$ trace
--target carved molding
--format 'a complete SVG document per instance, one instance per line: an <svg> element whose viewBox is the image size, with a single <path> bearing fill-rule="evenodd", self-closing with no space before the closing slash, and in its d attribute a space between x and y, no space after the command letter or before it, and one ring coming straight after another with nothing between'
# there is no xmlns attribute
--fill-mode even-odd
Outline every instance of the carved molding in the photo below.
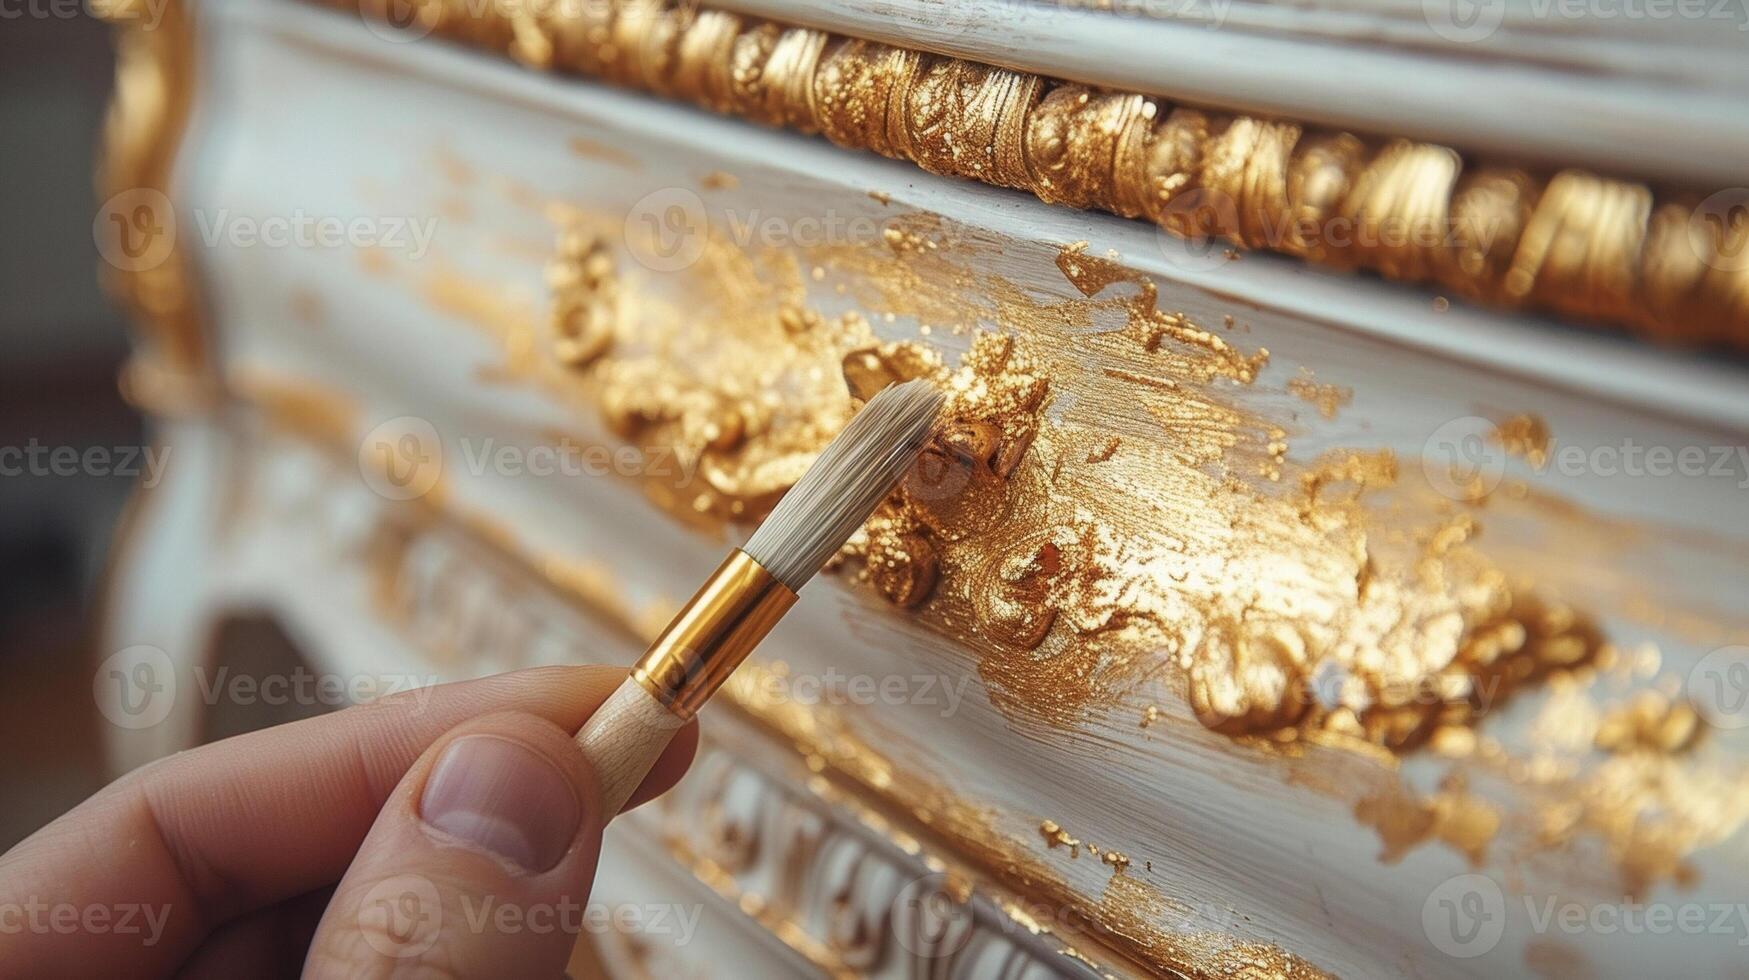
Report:
<svg viewBox="0 0 1749 980"><path fill-rule="evenodd" d="M195 18L186 0L111 0L94 6L102 17L116 25L117 60L114 92L104 130L104 150L97 177L99 250L107 264L101 269L105 286L130 312L147 354L159 363L130 370L129 381L147 400L168 383L166 375L198 376L208 367L203 324L191 260L179 243L172 176L194 102L197 82Z"/></svg>
<svg viewBox="0 0 1749 980"><path fill-rule="evenodd" d="M1029 191L1043 201L1145 218L1218 261L1234 246L1273 251L1337 269L1362 269L1498 307L1547 310L1664 340L1749 346L1749 212L1742 189L1666 192L1573 169L1547 173L1474 163L1447 146L1312 129L1300 123L1206 112L1143 94L1100 90L973 62L665 0L525 0L482 7L462 0L428 0L408 6L377 0L321 0L378 19L393 18L412 36L435 34L506 54L533 68L577 74L664 95L764 124L824 135L837 144L910 161L931 172Z"/></svg>

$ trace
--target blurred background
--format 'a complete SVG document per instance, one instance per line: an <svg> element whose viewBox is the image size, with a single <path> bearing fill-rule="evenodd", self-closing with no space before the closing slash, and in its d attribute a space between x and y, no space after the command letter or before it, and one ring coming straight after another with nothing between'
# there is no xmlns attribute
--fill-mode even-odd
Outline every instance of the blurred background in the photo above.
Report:
<svg viewBox="0 0 1749 980"><path fill-rule="evenodd" d="M0 235L0 447L139 447L144 437L139 420L118 395L116 378L127 351L125 321L98 286L93 171L112 77L114 57L109 28L81 12L72 17L8 17L0 29L0 218L6 233ZM5 850L106 782L91 683L94 647L92 608L113 529L132 489L129 476L21 474L14 452L0 476L0 852Z"/></svg>

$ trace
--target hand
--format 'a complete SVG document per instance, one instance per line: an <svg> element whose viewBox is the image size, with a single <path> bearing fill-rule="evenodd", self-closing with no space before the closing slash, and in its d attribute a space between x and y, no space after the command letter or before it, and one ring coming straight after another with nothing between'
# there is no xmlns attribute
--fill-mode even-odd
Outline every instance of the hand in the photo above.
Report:
<svg viewBox="0 0 1749 980"><path fill-rule="evenodd" d="M329 715L232 738L156 761L117 781L0 857L0 977L98 975L258 976L288 974L301 962L306 975L553 976L562 972L576 940L608 816L598 811L596 781L570 737L625 678L625 670L555 666L413 691ZM684 773L697 747L697 728L682 728L626 808L666 791ZM528 928L502 928L504 921L527 922Z"/></svg>

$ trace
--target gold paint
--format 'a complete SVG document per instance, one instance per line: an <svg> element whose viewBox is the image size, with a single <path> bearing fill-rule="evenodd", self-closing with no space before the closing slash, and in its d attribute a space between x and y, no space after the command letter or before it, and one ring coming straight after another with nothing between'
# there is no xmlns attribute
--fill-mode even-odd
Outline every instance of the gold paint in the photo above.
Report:
<svg viewBox="0 0 1749 980"><path fill-rule="evenodd" d="M1598 723L1593 741L1598 749L1613 753L1625 753L1638 750L1648 750L1666 753L1682 751L1690 746L1699 731L1699 718L1690 705L1682 701L1674 701L1658 691L1647 689L1639 692L1629 701L1604 716Z"/></svg>
<svg viewBox="0 0 1749 980"><path fill-rule="evenodd" d="M1127 870L1131 862L1129 857L1123 853L1108 849L1102 850L1090 844L1088 849L1091 854L1098 858L1104 864L1112 868L1114 873L1120 874Z"/></svg>
<svg viewBox="0 0 1749 980"><path fill-rule="evenodd" d="M163 212L162 200L141 196L152 192L172 196L172 176L196 91L196 22L184 0L169 0L150 7L146 0L113 0L96 6L97 14L117 25L115 87L104 126L104 147L96 179L99 198L126 212L112 215L130 226L116 232L131 239L103 242L104 248L121 248L124 256L140 255L146 266L128 271L109 263L100 270L105 289L128 310L147 355L161 359L160 374L200 375L210 368L192 262L182 244L176 240L162 260L151 264L152 242L138 236L159 233L177 217Z"/></svg>
<svg viewBox="0 0 1749 980"><path fill-rule="evenodd" d="M372 247L360 250L358 254L358 261L361 271L374 278L385 278L393 274L394 268L393 261L388 252L384 249Z"/></svg>
<svg viewBox="0 0 1749 980"><path fill-rule="evenodd" d="M434 271L424 285L432 304L475 325L501 345L505 356L499 375L532 382L567 402L599 410L613 434L644 449L661 448L698 470L692 483L649 477L641 482L655 503L703 527L756 519L769 509L855 411L835 367L847 347L869 341L868 326L854 313L828 319L797 307L802 281L793 260L749 257L714 233L697 267L703 291L674 306L627 284L603 244L617 225L564 208L554 209L559 245L548 275L555 289L550 340L535 330L539 315L449 267Z"/></svg>
<svg viewBox="0 0 1749 980"><path fill-rule="evenodd" d="M1378 831L1382 846L1380 860L1393 865L1412 849L1426 842L1437 840L1466 856L1472 866L1482 866L1489 846L1500 826L1501 817L1497 808L1487 801L1470 794L1462 777L1449 777L1438 792L1427 798L1421 798L1400 787L1364 798L1355 807L1356 819Z"/></svg>
<svg viewBox="0 0 1749 980"><path fill-rule="evenodd" d="M567 146L573 155L585 159L596 160L627 169L637 169L642 165L637 157L626 151L602 142L578 136L574 136L567 141Z"/></svg>
<svg viewBox="0 0 1749 980"><path fill-rule="evenodd" d="M1490 441L1502 447L1507 453L1524 459L1538 470L1546 465L1552 437L1545 422L1540 417L1519 413L1497 424L1488 435Z"/></svg>
<svg viewBox="0 0 1749 980"><path fill-rule="evenodd" d="M602 240L574 228L561 231L553 260L548 267L548 284L553 296L552 326L554 355L571 368L585 368L603 355L612 346L619 307L613 257Z"/></svg>
<svg viewBox="0 0 1749 980"><path fill-rule="evenodd" d="M1524 951L1525 966L1541 980L1588 980L1596 975L1585 955L1574 947L1555 939L1537 938L1526 943Z"/></svg>
<svg viewBox="0 0 1749 980"><path fill-rule="evenodd" d="M1128 329L1147 353L1157 353L1168 340L1196 348L1211 356L1201 361L1192 360L1181 363L1200 367L1197 374L1202 381L1220 374L1240 383L1251 383L1268 361L1267 348L1248 356L1217 335L1190 322L1180 314L1164 312L1157 308L1157 287L1152 280L1111 260L1087 255L1085 241L1063 247L1056 262L1066 279L1085 296L1094 298L1115 285L1135 286L1134 295L1119 302L1129 317Z"/></svg>
<svg viewBox="0 0 1749 980"><path fill-rule="evenodd" d="M327 323L327 311L325 302L319 293L309 287L297 287L292 291L287 308L289 313L297 320L307 326L320 328Z"/></svg>
<svg viewBox="0 0 1749 980"><path fill-rule="evenodd" d="M1581 665L1599 647L1595 631L1575 613L1517 589L1469 547L1476 521L1463 514L1424 525L1368 526L1368 501L1395 492L1395 459L1339 453L1298 472L1298 494L1263 494L1228 474L1288 471L1284 432L1226 406L1219 387L1250 382L1265 367L1266 352L1247 353L1179 316L1157 310L1153 283L1078 244L1064 248L1057 261L1079 298L1042 302L971 271L979 261L934 219L894 223L886 250L822 248L813 268L832 267L840 285L861 289L864 308L956 317L951 326L975 331L986 318L1011 324L1014 333L977 333L956 367L914 343L875 343L859 316L825 317L807 307L801 265L792 254L744 253L713 236L695 274L678 281L686 314L652 299L619 308L614 353L567 377L591 382L610 423L620 433L702 454L713 492L681 503L691 512L753 517L785 488L863 396L896 379L933 376L949 394L940 437L845 553L882 594L973 647L1000 708L1067 723L1176 665L1200 720L1221 732L1283 737L1320 731L1404 752L1441 729L1465 726L1520 686ZM1124 406L1130 449L1097 462L1112 438L1111 406ZM1047 420L1052 380L1089 408ZM1115 312L1123 329L1087 334L1081 326ZM570 243L589 219L569 213L560 241ZM530 344L507 343L514 362L529 359ZM740 474L772 474L748 490Z"/></svg>
<svg viewBox="0 0 1749 980"><path fill-rule="evenodd" d="M434 158L445 180L451 185L462 188L472 187L478 183L478 174L474 167L450 147L442 146L435 151Z"/></svg>
<svg viewBox="0 0 1749 980"><path fill-rule="evenodd" d="M1615 653L1594 670L1561 682L1531 724L1534 737L1543 750L1523 761L1492 752L1484 760L1537 802L1538 847L1563 847L1590 836L1600 840L1619 870L1621 889L1638 896L1662 881L1691 884L1697 875L1686 856L1733 837L1749 818L1749 788L1739 763L1723 750L1701 738L1693 709L1670 693L1680 687L1681 677L1666 678L1656 688L1638 690L1624 701L1599 704L1603 691L1639 674L1638 658ZM1593 747L1607 754L1596 765L1577 765Z"/></svg>
<svg viewBox="0 0 1749 980"><path fill-rule="evenodd" d="M1332 976L1299 958L1268 944L1233 940L1232 936L1211 932L1174 936L1175 949L1181 961L1197 965L1181 974L1168 972L1167 976L1194 976L1236 980L1316 980ZM1130 940L1160 931L1156 923L1173 919L1174 906L1135 876L1114 873L1108 880L1093 919L1119 939Z"/></svg>
<svg viewBox="0 0 1749 980"><path fill-rule="evenodd" d="M1287 388L1290 393L1317 408L1321 416L1327 420L1334 419L1340 409L1352 401L1353 390L1344 386L1316 383L1309 369L1301 368L1300 374L1288 380Z"/></svg>
<svg viewBox="0 0 1749 980"><path fill-rule="evenodd" d="M598 77L760 122L825 135L838 144L911 161L932 172L1031 191L1042 200L1148 219L1175 234L1282 252L1321 264L1369 269L1392 278L1438 285L1475 301L1509 307L1538 307L1672 341L1749 345L1749 269L1723 260L1749 239L1749 220L1735 214L1720 220L1698 209L1698 195L1655 196L1649 187L1568 170L1549 177L1470 163L1445 146L1306 129L1298 123L1209 113L1133 93L1103 92L1026 73L660 0L612 0L584 5L535 3L475 13L465 0L430 0L417 13L437 33L509 54L532 67ZM324 0L381 17L384 0Z"/></svg>
<svg viewBox="0 0 1749 980"><path fill-rule="evenodd" d="M1046 844L1047 848L1066 847L1072 858L1078 856L1082 842L1072 837L1055 822L1047 819L1040 823L1039 832Z"/></svg>
<svg viewBox="0 0 1749 980"><path fill-rule="evenodd" d="M362 433L358 430L362 411L356 399L344 392L303 379L292 378L245 366L235 366L228 371L225 380L227 389L236 396L254 404L277 426L318 444L345 445L356 443Z"/></svg>
<svg viewBox="0 0 1749 980"><path fill-rule="evenodd" d="M737 188L739 181L735 175L720 170L708 173L701 181L701 186L708 190L727 190Z"/></svg>

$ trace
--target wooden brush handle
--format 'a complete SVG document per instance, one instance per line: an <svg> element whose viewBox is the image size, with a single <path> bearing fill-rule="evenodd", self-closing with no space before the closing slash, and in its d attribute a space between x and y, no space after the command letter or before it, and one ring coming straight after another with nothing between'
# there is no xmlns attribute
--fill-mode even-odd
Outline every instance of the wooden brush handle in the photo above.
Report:
<svg viewBox="0 0 1749 980"><path fill-rule="evenodd" d="M583 726L575 740L592 766L599 781L603 811L609 819L617 815L685 721L659 702L640 684L629 676Z"/></svg>

